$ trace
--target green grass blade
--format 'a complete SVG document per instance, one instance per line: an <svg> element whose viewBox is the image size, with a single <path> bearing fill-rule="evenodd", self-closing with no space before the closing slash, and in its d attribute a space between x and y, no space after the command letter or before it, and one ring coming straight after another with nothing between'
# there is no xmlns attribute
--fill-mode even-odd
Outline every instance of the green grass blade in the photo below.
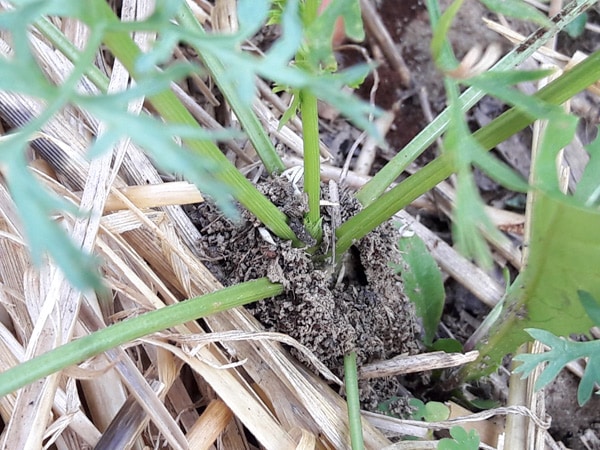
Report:
<svg viewBox="0 0 600 450"><path fill-rule="evenodd" d="M199 140L186 140L185 143L188 148L215 165L219 168L214 175L227 186L231 187L235 198L278 236L284 239L300 244L295 235L287 223L287 217L253 186L229 161L213 142ZM141 51L126 32L118 31L108 31L104 37L104 43L108 48L124 65L135 79L138 75L135 64L142 55ZM168 122L195 127L199 126L194 118L171 91L167 90L148 99L160 115ZM112 20L118 23L118 19L106 3L100 2L104 7L103 13Z"/></svg>
<svg viewBox="0 0 600 450"><path fill-rule="evenodd" d="M279 295L284 290L280 284L274 284L265 278L240 284L143 314L137 317L123 321L78 339L0 373L0 397L12 392L35 381L72 365L76 364L110 349L139 338L180 324L259 300Z"/></svg>
<svg viewBox="0 0 600 450"><path fill-rule="evenodd" d="M362 428L360 409L356 356L356 352L352 352L344 357L345 383L350 431L351 445L352 450L364 450L364 442Z"/></svg>
<svg viewBox="0 0 600 450"><path fill-rule="evenodd" d="M447 108L441 113L404 148L377 173L356 195L357 199L365 206L369 205L382 195L385 191L411 163L447 129L450 119L450 114ZM531 34L525 41L510 52L504 57L490 70L495 71L500 71L513 68L528 58L552 37L587 9L596 4L596 0L575 0L567 5L560 16L553 20L553 25L545 29L540 29ZM466 112L473 106L486 94L477 88L469 88L460 97L462 111Z"/></svg>
<svg viewBox="0 0 600 450"><path fill-rule="evenodd" d="M61 52L72 62L78 59L79 51L75 45L46 17L43 17L35 22L35 26L40 33L45 37ZM102 92L105 93L108 91L109 81L105 74L101 72L99 68L94 65L89 65L86 71L86 75L91 82Z"/></svg>
<svg viewBox="0 0 600 450"><path fill-rule="evenodd" d="M254 147L266 168L270 174L279 173L285 170L285 166L275 149L268 135L249 105L239 97L237 90L228 77L224 76L225 71L233 69L227 67L213 55L201 51L201 49L197 49L200 57L215 81L221 92L234 112L241 125ZM197 33L204 34L204 31L192 13L187 6L179 16L181 25Z"/></svg>
<svg viewBox="0 0 600 450"><path fill-rule="evenodd" d="M342 255L352 245L353 241L358 240L424 193L432 189L440 182L452 174L454 169L451 159L445 155L441 155L418 172L411 176L391 190L383 195L337 229L337 236L336 255ZM535 96L540 99L553 104L561 104L577 93L586 88L600 79L600 51L598 51L539 91ZM532 118L516 108L512 108L472 135L484 149L488 150L524 128L533 122Z"/></svg>

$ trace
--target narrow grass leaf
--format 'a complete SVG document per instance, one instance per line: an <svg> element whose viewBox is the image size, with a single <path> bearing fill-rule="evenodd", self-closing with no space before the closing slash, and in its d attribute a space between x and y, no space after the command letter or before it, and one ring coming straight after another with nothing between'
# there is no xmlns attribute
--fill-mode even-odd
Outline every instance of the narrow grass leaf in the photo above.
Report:
<svg viewBox="0 0 600 450"><path fill-rule="evenodd" d="M348 415L350 431L351 445L352 450L365 450L362 428L360 402L357 371L356 352L352 352L344 357L344 382L346 390Z"/></svg>
<svg viewBox="0 0 600 450"><path fill-rule="evenodd" d="M431 43L431 49L432 55L437 66L444 71L450 71L458 66L458 62L455 57L449 43L447 36L455 16L462 5L463 0L455 0L443 13L437 22L432 18L433 35ZM428 3L428 10L431 10Z"/></svg>
<svg viewBox="0 0 600 450"><path fill-rule="evenodd" d="M488 9L494 12L519 19L525 21L530 21L542 26L549 26L553 23L543 13L531 5L522 0L480 0Z"/></svg>

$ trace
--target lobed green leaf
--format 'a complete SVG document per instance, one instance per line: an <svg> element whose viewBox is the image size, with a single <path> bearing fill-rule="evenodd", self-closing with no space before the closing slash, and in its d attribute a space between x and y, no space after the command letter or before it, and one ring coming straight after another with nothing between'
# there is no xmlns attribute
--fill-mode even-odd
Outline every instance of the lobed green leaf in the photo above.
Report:
<svg viewBox="0 0 600 450"><path fill-rule="evenodd" d="M572 361L582 358L587 358L584 374L578 388L578 403L583 406L591 397L596 382L600 381L600 341L582 342L575 342L556 336L548 331L540 329L526 329L527 333L532 337L550 347L549 351L539 354L518 354L514 359L523 363L515 369L515 373L521 373L523 378L529 376L540 364L547 363L537 380L535 386L537 390L541 389L551 382L566 365Z"/></svg>

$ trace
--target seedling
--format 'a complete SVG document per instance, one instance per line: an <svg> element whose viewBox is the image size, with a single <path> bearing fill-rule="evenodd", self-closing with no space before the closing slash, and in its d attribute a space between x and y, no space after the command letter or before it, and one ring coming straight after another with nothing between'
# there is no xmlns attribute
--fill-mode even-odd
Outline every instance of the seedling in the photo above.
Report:
<svg viewBox="0 0 600 450"><path fill-rule="evenodd" d="M204 131L168 87L198 67L167 65L173 46L180 42L192 46L219 86L270 173L280 173L284 166L251 109L257 75L295 92L303 120L305 151L304 188L309 198L309 211L304 224L315 238L321 237L317 98L333 104L357 126L372 130L373 107L341 90L366 76L366 66L333 73L330 69L331 33L338 17L343 15L347 35L360 37L357 0L335 0L318 16L316 0L288 0L280 10L283 35L262 58L240 51L242 43L258 31L269 18L269 0L239 0L239 30L225 35L207 34L183 2L158 2L154 15L143 21L122 23L103 0L93 0L85 4L58 1L14 2L16 8L0 15L0 27L11 32L15 54L0 59L0 90L23 93L46 102L45 112L3 139L0 159L6 169L5 176L25 226L34 256L48 252L60 265L75 286L81 288L99 285L90 255L81 255L58 226L46 218L55 210L71 210L42 188L25 166L24 151L29 141L51 116L69 103L81 108L108 126L92 147L93 157L126 136L144 148L163 169L183 175L216 201L223 210L234 217L233 197L276 235L299 246L304 245L291 228L288 217L254 187L223 155L213 142L226 136ZM562 195L557 188L554 162L557 151L572 139L577 121L557 106L600 79L600 51L593 54L531 97L518 93L513 85L547 75L545 71L525 72L511 70L595 2L591 0L574 0L552 23L518 1L485 1L490 8L539 22L546 27L483 74L457 72L458 64L445 37L461 1L454 2L442 15L436 2L429 0L428 7L434 31L433 56L445 76L449 107L356 194L364 209L336 229L335 255L339 260L354 243L454 172L458 179L454 230L457 243L470 257L489 265L489 253L480 233L481 228L494 232L482 211L482 203L475 190L472 171L474 165L512 190L535 191L529 263L508 293L498 317L481 349L481 361L462 372L460 379L474 378L491 371L501 358L529 338L524 329L536 326L558 334L587 331L591 323L577 297L576 289L585 289L593 298L600 298L600 281L591 271L600 264L594 250L600 241L597 206L599 188L593 170L598 164L598 140L587 148L593 158L574 197ZM538 160L534 162L535 180L531 186L486 151L540 118L550 122ZM74 67L66 81L57 87L48 83L30 51L28 31L34 26L71 60ZM137 85L122 93L107 94L107 81L91 62L102 44L130 71ZM497 96L512 107L507 112L471 135L463 113L486 93ZM77 18L89 26L91 34L87 47L79 52L47 19L52 16ZM407 165L445 131L443 154L420 171L386 192ZM32 381L25 373L46 374L72 363L69 358L40 371L54 353L1 374L4 379ZM439 288L433 285L430 305L424 299L415 300L424 318L426 342L432 341L441 302ZM159 36L153 49L144 54L130 37L131 31L155 30ZM145 97L161 119L131 115L126 111L129 100ZM454 429L452 445L471 445L476 445L477 437ZM261 282L253 299L267 297L281 290L281 285ZM82 94L77 87L84 75L96 85L96 92ZM599 372L594 368L586 380L581 400L589 398L589 380L597 378ZM429 288L429 282L422 281L417 269L413 291ZM81 349L78 358L102 351L92 346ZM532 332L537 336L559 346L548 334ZM6 384L4 393L16 388L14 384ZM92 339L80 342L80 347L88 346ZM183 148L175 143L175 136L183 142ZM460 96L461 86L471 86ZM564 350L573 353L575 347L567 346ZM160 326L176 323L169 319ZM179 322L197 317L191 314ZM110 345L124 342L115 338Z"/></svg>

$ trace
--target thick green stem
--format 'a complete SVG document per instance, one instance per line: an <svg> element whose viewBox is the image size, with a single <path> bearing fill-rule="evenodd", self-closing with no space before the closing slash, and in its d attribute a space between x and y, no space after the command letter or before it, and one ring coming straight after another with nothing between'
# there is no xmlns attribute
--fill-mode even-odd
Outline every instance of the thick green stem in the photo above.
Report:
<svg viewBox="0 0 600 450"><path fill-rule="evenodd" d="M319 140L319 127L318 118L317 99L314 95L304 89L301 93L301 108L303 131L304 173L304 190L308 196L309 211L306 220L306 226L311 235L318 241L321 237L320 202L321 195L320 190L320 163Z"/></svg>
<svg viewBox="0 0 600 450"><path fill-rule="evenodd" d="M110 349L150 334L193 320L259 300L276 296L283 292L283 285L271 283L266 277L257 280L246 282L176 304L123 321L78 339L0 373L0 397L16 390L41 378L83 361Z"/></svg>
<svg viewBox="0 0 600 450"><path fill-rule="evenodd" d="M378 199L385 191L416 158L423 152L446 130L449 123L450 114L448 108L441 113L371 179L368 183L363 186L356 196L363 206L367 206ZM554 25L546 29L540 29L533 33L522 43L505 56L490 70L497 71L507 70L517 66L528 58L558 32L587 9L595 4L598 0L576 0L566 5L562 13L553 19ZM465 112L478 102L486 93L476 88L469 88L460 97L462 111Z"/></svg>
<svg viewBox="0 0 600 450"><path fill-rule="evenodd" d="M213 79L230 106L233 110L269 174L278 174L285 170L285 166L273 145L267 133L249 105L241 100L236 88L225 74L226 71L232 69L225 66L216 56L207 53L196 47L199 56L211 74ZM181 25L199 34L204 34L204 30L187 5L178 17Z"/></svg>
<svg viewBox="0 0 600 450"><path fill-rule="evenodd" d="M360 408L358 381L357 371L356 352L352 352L344 357L345 384L348 412L350 432L352 450L364 450L364 444Z"/></svg>
<svg viewBox="0 0 600 450"><path fill-rule="evenodd" d="M419 171L380 197L355 216L344 223L337 231L336 255L343 255L353 242L361 238L420 196L432 189L440 182L452 174L454 170L451 159L442 155ZM549 103L556 104L562 103L600 79L600 51L590 55L587 59L570 70L538 92L535 96ZM533 122L535 118L528 116L516 109L512 108L486 126L475 132L473 136L486 151L490 149L521 130Z"/></svg>
<svg viewBox="0 0 600 450"><path fill-rule="evenodd" d="M233 196L278 236L284 239L293 241L297 245L301 244L287 223L287 217L271 202L257 190L255 186L240 173L229 161L213 142L189 139L184 142L188 148L204 158L216 164L219 169L215 175L219 179L226 185L233 189ZM149 100L158 113L168 122L172 123L198 127L196 120L177 98L172 91L168 90L153 96ZM127 69L134 79L137 75L135 64L142 52L126 32L107 32L104 37L104 44ZM107 17L114 21L118 20L106 2L100 1L99 6Z"/></svg>

